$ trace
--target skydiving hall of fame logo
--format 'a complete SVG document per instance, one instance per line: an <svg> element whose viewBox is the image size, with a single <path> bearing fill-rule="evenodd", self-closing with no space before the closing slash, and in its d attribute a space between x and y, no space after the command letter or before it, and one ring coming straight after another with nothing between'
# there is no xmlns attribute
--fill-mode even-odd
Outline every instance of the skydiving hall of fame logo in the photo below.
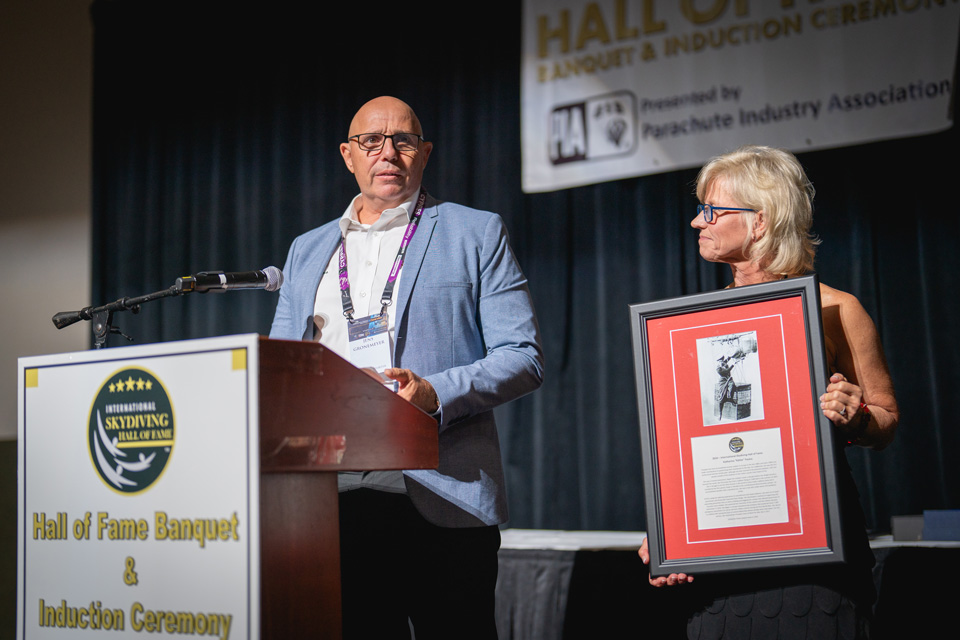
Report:
<svg viewBox="0 0 960 640"><path fill-rule="evenodd" d="M170 400L160 381L152 373L140 368L127 368L111 375L101 387L90 412L88 432L88 443L91 460L98 474L109 488L124 494L137 494L147 489L159 479L169 460L175 439L174 415Z"/></svg>

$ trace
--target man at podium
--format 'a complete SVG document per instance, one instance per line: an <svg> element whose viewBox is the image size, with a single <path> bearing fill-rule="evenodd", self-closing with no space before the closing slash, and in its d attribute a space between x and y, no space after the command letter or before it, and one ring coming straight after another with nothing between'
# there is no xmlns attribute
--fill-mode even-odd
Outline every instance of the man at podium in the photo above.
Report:
<svg viewBox="0 0 960 640"><path fill-rule="evenodd" d="M439 467L435 470L388 471L339 474L344 638L409 638L408 617L418 640L426 638L495 638L494 597L500 536L498 526L507 520L507 503L493 408L539 388L543 367L538 328L526 280L512 251L500 216L434 199L420 184L432 147L411 107L394 97L379 97L363 105L351 121L348 137L339 150L360 191L340 217L295 239L284 267L285 279L270 335L274 338L316 340L360 367L374 368L405 399L438 419Z"/></svg>

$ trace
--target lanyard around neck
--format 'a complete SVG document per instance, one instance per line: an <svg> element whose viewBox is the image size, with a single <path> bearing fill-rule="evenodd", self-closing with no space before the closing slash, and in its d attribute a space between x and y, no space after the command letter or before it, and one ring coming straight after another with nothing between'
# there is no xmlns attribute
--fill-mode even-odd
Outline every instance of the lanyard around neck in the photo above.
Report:
<svg viewBox="0 0 960 640"><path fill-rule="evenodd" d="M386 313L387 307L392 304L393 291L409 245L418 227L422 214L426 197L426 189L421 189L420 194L410 221L407 226L396 257L392 266L381 297L381 314ZM353 308L348 275L345 242L345 236L342 234L339 249L339 283L344 317L349 321L353 321Z"/></svg>

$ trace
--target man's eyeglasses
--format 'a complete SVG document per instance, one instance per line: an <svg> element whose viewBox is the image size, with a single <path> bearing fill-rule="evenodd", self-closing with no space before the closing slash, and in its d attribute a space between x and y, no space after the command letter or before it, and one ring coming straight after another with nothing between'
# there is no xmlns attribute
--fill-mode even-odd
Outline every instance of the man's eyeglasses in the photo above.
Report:
<svg viewBox="0 0 960 640"><path fill-rule="evenodd" d="M356 141L360 148L365 151L380 151L384 145L387 138L391 139L395 149L398 151L414 151L418 149L422 136L414 133L397 133L390 135L379 133L364 133L351 136L347 139Z"/></svg>
<svg viewBox="0 0 960 640"><path fill-rule="evenodd" d="M751 212L756 212L756 209L715 206L706 204L697 204L697 213L703 215L704 219L707 223L712 223L715 217L717 217L724 214L719 213L715 214L714 211Z"/></svg>

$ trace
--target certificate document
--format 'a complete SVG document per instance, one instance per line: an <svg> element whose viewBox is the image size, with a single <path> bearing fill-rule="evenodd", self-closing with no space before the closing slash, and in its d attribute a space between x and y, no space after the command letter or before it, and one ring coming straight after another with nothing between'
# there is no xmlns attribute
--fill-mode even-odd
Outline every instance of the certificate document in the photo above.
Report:
<svg viewBox="0 0 960 640"><path fill-rule="evenodd" d="M748 525L783 523L788 521L786 486L779 429L763 429L739 434L724 434L696 437L691 440L694 471L697 517L701 530Z"/></svg>

